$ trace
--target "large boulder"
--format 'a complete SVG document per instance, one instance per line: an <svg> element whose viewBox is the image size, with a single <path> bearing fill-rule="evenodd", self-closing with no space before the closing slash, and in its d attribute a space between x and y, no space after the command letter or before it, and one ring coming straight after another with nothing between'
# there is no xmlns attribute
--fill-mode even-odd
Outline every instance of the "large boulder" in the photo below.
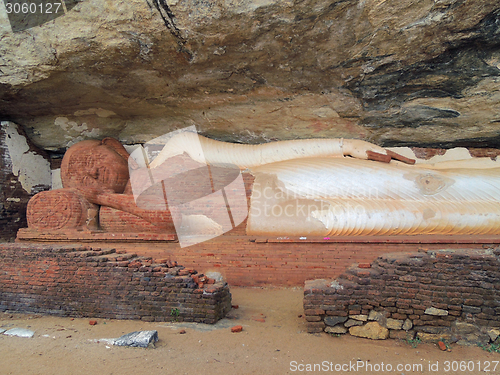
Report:
<svg viewBox="0 0 500 375"><path fill-rule="evenodd" d="M115 136L125 143L143 142L180 127L196 124L203 133L215 138L240 142L259 142L277 139L316 137L349 137L370 140L383 145L432 145L442 147L467 145L498 146L500 90L500 6L497 0L392 0L388 1L368 0L336 1L218 0L197 1L123 0L108 2L97 0L65 0L67 13L22 31L0 6L0 29L2 64L0 78L1 115L22 124L36 145L57 152L82 139Z"/></svg>

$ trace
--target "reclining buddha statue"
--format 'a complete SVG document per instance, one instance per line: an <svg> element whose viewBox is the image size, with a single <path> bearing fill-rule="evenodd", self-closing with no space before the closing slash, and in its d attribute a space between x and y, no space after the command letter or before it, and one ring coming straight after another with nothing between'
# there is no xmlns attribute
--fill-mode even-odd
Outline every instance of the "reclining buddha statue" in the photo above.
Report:
<svg viewBox="0 0 500 375"><path fill-rule="evenodd" d="M144 175L153 172L160 176L163 166L175 164L179 157L189 158L194 163L216 166L232 165L251 174L255 178L251 192L246 231L248 235L305 236L411 235L426 234L455 235L500 235L500 169L495 161L488 158L481 158L433 163L417 163L413 160L365 141L342 139L319 139L280 141L256 145L247 145L215 141L191 132L181 132L168 140L159 154L145 168ZM40 230L54 230L88 228L106 231L153 232L175 233L174 221L181 216L176 210L163 204L161 209L155 209L154 195L149 205L139 204L131 186L129 171L140 169L117 140L107 138L101 141L91 140L78 143L69 148L62 161L61 176L64 188L40 193L33 197L28 206L28 226Z"/></svg>
<svg viewBox="0 0 500 375"><path fill-rule="evenodd" d="M193 159L213 165L230 163L247 170L256 178L253 184L246 230L249 235L306 236L404 235L434 234L445 235L487 235L500 234L500 164L489 158L472 158L463 160L445 161L432 164L421 163L362 140L334 139L318 139L282 141L256 145L245 145L220 142L202 137L190 132L183 132L171 138L150 165L153 170L169 159L182 153L187 154ZM195 145L198 138L203 155Z"/></svg>

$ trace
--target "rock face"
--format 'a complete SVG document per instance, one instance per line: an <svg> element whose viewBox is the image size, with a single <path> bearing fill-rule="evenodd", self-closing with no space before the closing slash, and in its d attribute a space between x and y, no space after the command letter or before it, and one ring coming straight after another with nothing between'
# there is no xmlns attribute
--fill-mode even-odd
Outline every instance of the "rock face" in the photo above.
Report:
<svg viewBox="0 0 500 375"><path fill-rule="evenodd" d="M3 6L0 10L1 65L0 82L1 115L22 125L35 143L48 150L58 151L81 139L113 136L125 143L143 142L178 128L194 124L205 134L218 139L245 142L314 137L345 137L365 139L384 145L498 146L500 90L500 6L496 0L426 0L417 2L409 0L288 1L266 0L235 0L179 1L139 0L104 2L98 0L66 1L66 14L25 30L10 22Z"/></svg>

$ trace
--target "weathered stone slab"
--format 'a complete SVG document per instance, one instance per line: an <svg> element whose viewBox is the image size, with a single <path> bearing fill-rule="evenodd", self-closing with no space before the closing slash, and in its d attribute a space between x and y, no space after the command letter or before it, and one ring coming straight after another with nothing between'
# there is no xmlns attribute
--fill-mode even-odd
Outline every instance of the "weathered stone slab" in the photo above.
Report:
<svg viewBox="0 0 500 375"><path fill-rule="evenodd" d="M491 330L487 333L481 330L481 328L476 325L470 323L464 322L459 322L457 321L452 323L452 335L454 340L457 344L466 346L477 345L484 345L488 343L494 334L493 330Z"/></svg>
<svg viewBox="0 0 500 375"><path fill-rule="evenodd" d="M404 275L399 278L399 280L406 282L415 282L417 279L417 277L412 275Z"/></svg>
<svg viewBox="0 0 500 375"><path fill-rule="evenodd" d="M380 312L373 310L371 310L369 315L368 318L369 321L377 321L383 325L385 324L385 321L387 317L387 312Z"/></svg>
<svg viewBox="0 0 500 375"><path fill-rule="evenodd" d="M447 316L449 311L445 310L432 307L430 307L425 310L425 314L429 315L438 316Z"/></svg>
<svg viewBox="0 0 500 375"><path fill-rule="evenodd" d="M359 326L363 325L363 322L358 320L350 319L346 322L345 321L344 326L350 328L348 327Z"/></svg>
<svg viewBox="0 0 500 375"><path fill-rule="evenodd" d="M339 334L343 334L347 333L348 329L342 326L338 325L334 327L326 327L325 330L326 333Z"/></svg>
<svg viewBox="0 0 500 375"><path fill-rule="evenodd" d="M158 341L158 334L156 330L150 331L138 331L126 334L113 341L113 345L122 346L126 346L147 348L150 344L154 345L154 343Z"/></svg>
<svg viewBox="0 0 500 375"><path fill-rule="evenodd" d="M29 329L17 328L13 328L8 330L3 333L4 335L20 337L26 338L30 338L34 336L34 331L28 330Z"/></svg>
<svg viewBox="0 0 500 375"><path fill-rule="evenodd" d="M349 318L352 319L359 321L366 322L368 318L368 316L366 315L359 314L357 315L349 315Z"/></svg>
<svg viewBox="0 0 500 375"><path fill-rule="evenodd" d="M479 328L473 324L468 323L464 322L453 322L452 327L452 329L455 334L464 335L468 334L477 333L479 330Z"/></svg>
<svg viewBox="0 0 500 375"><path fill-rule="evenodd" d="M398 330L402 329L403 323L404 323L403 320L388 318L386 322L386 328L394 330Z"/></svg>
<svg viewBox="0 0 500 375"><path fill-rule="evenodd" d="M362 326L354 326L349 329L349 333L353 336L367 338L375 340L387 339L389 336L389 331L387 328L383 327L377 322L370 322Z"/></svg>
<svg viewBox="0 0 500 375"><path fill-rule="evenodd" d="M403 330L408 331L413 328L413 324L411 320L410 319L406 319L402 327Z"/></svg>
<svg viewBox="0 0 500 375"><path fill-rule="evenodd" d="M492 342L494 342L500 335L500 330L495 328L496 329L492 329L487 332Z"/></svg>
<svg viewBox="0 0 500 375"><path fill-rule="evenodd" d="M347 317L333 316L327 316L326 318L325 316L324 322L326 325L331 327L335 326L340 323L343 323L347 321Z"/></svg>
<svg viewBox="0 0 500 375"><path fill-rule="evenodd" d="M489 335L485 333L477 332L476 333L472 333L462 336L462 338L457 341L458 346L459 345L468 346L476 346L485 345L489 343L490 339Z"/></svg>

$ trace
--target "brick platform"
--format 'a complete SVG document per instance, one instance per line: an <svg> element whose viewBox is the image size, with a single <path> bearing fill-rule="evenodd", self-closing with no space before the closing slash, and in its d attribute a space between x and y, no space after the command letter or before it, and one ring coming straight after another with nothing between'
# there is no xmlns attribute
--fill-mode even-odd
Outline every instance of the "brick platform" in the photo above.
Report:
<svg viewBox="0 0 500 375"><path fill-rule="evenodd" d="M354 263L370 263L383 254L395 252L412 252L421 249L437 250L445 248L463 249L470 248L482 248L491 244L500 244L499 237L441 237L431 236L423 237L411 236L398 238L394 237L336 238L328 240L310 238L306 240L294 239L260 238L236 235L231 232L215 239L182 249L178 243L165 242L161 243L156 242L138 243L129 242L115 243L93 243L93 246L107 247L111 246L121 250L156 259L173 259L186 267L206 271L216 271L221 273L231 286L263 286L267 285L284 286L303 286L304 280L323 278L336 278Z"/></svg>
<svg viewBox="0 0 500 375"><path fill-rule="evenodd" d="M169 260L154 261L150 258L108 248L104 249L79 245L51 245L1 244L0 249L0 311L6 310L50 314L62 316L114 318L119 319L139 319L147 321L183 321L213 323L222 318L231 308L231 297L227 283L208 279L194 270L186 269Z"/></svg>
<svg viewBox="0 0 500 375"><path fill-rule="evenodd" d="M351 238L351 242L315 241L289 242L285 240L279 241L253 240L245 237L233 238L225 237L183 249L177 248L174 243L162 247L158 254L178 260L188 267L195 267L206 270L216 270L222 273L230 285L241 286L261 286L265 285L288 286L294 286L303 285L305 280L317 278L334 278L340 275L353 263L370 263L382 254L394 252L409 252L421 249L442 249L450 244L436 243L409 243L395 242L391 243L377 242L359 242ZM482 248L483 244L475 244L453 243L452 247L457 249L474 247ZM139 253L152 254L151 247L148 251L134 250Z"/></svg>
<svg viewBox="0 0 500 375"><path fill-rule="evenodd" d="M168 234L149 232L131 233L121 232L111 233L103 231L91 231L87 230L83 231L69 230L63 230L59 231L55 230L50 231L50 233L34 229L22 228L17 233L17 240L20 241L47 242L77 242L92 243L104 241L113 243L116 242L138 242L147 241L175 242L178 237L174 234Z"/></svg>

